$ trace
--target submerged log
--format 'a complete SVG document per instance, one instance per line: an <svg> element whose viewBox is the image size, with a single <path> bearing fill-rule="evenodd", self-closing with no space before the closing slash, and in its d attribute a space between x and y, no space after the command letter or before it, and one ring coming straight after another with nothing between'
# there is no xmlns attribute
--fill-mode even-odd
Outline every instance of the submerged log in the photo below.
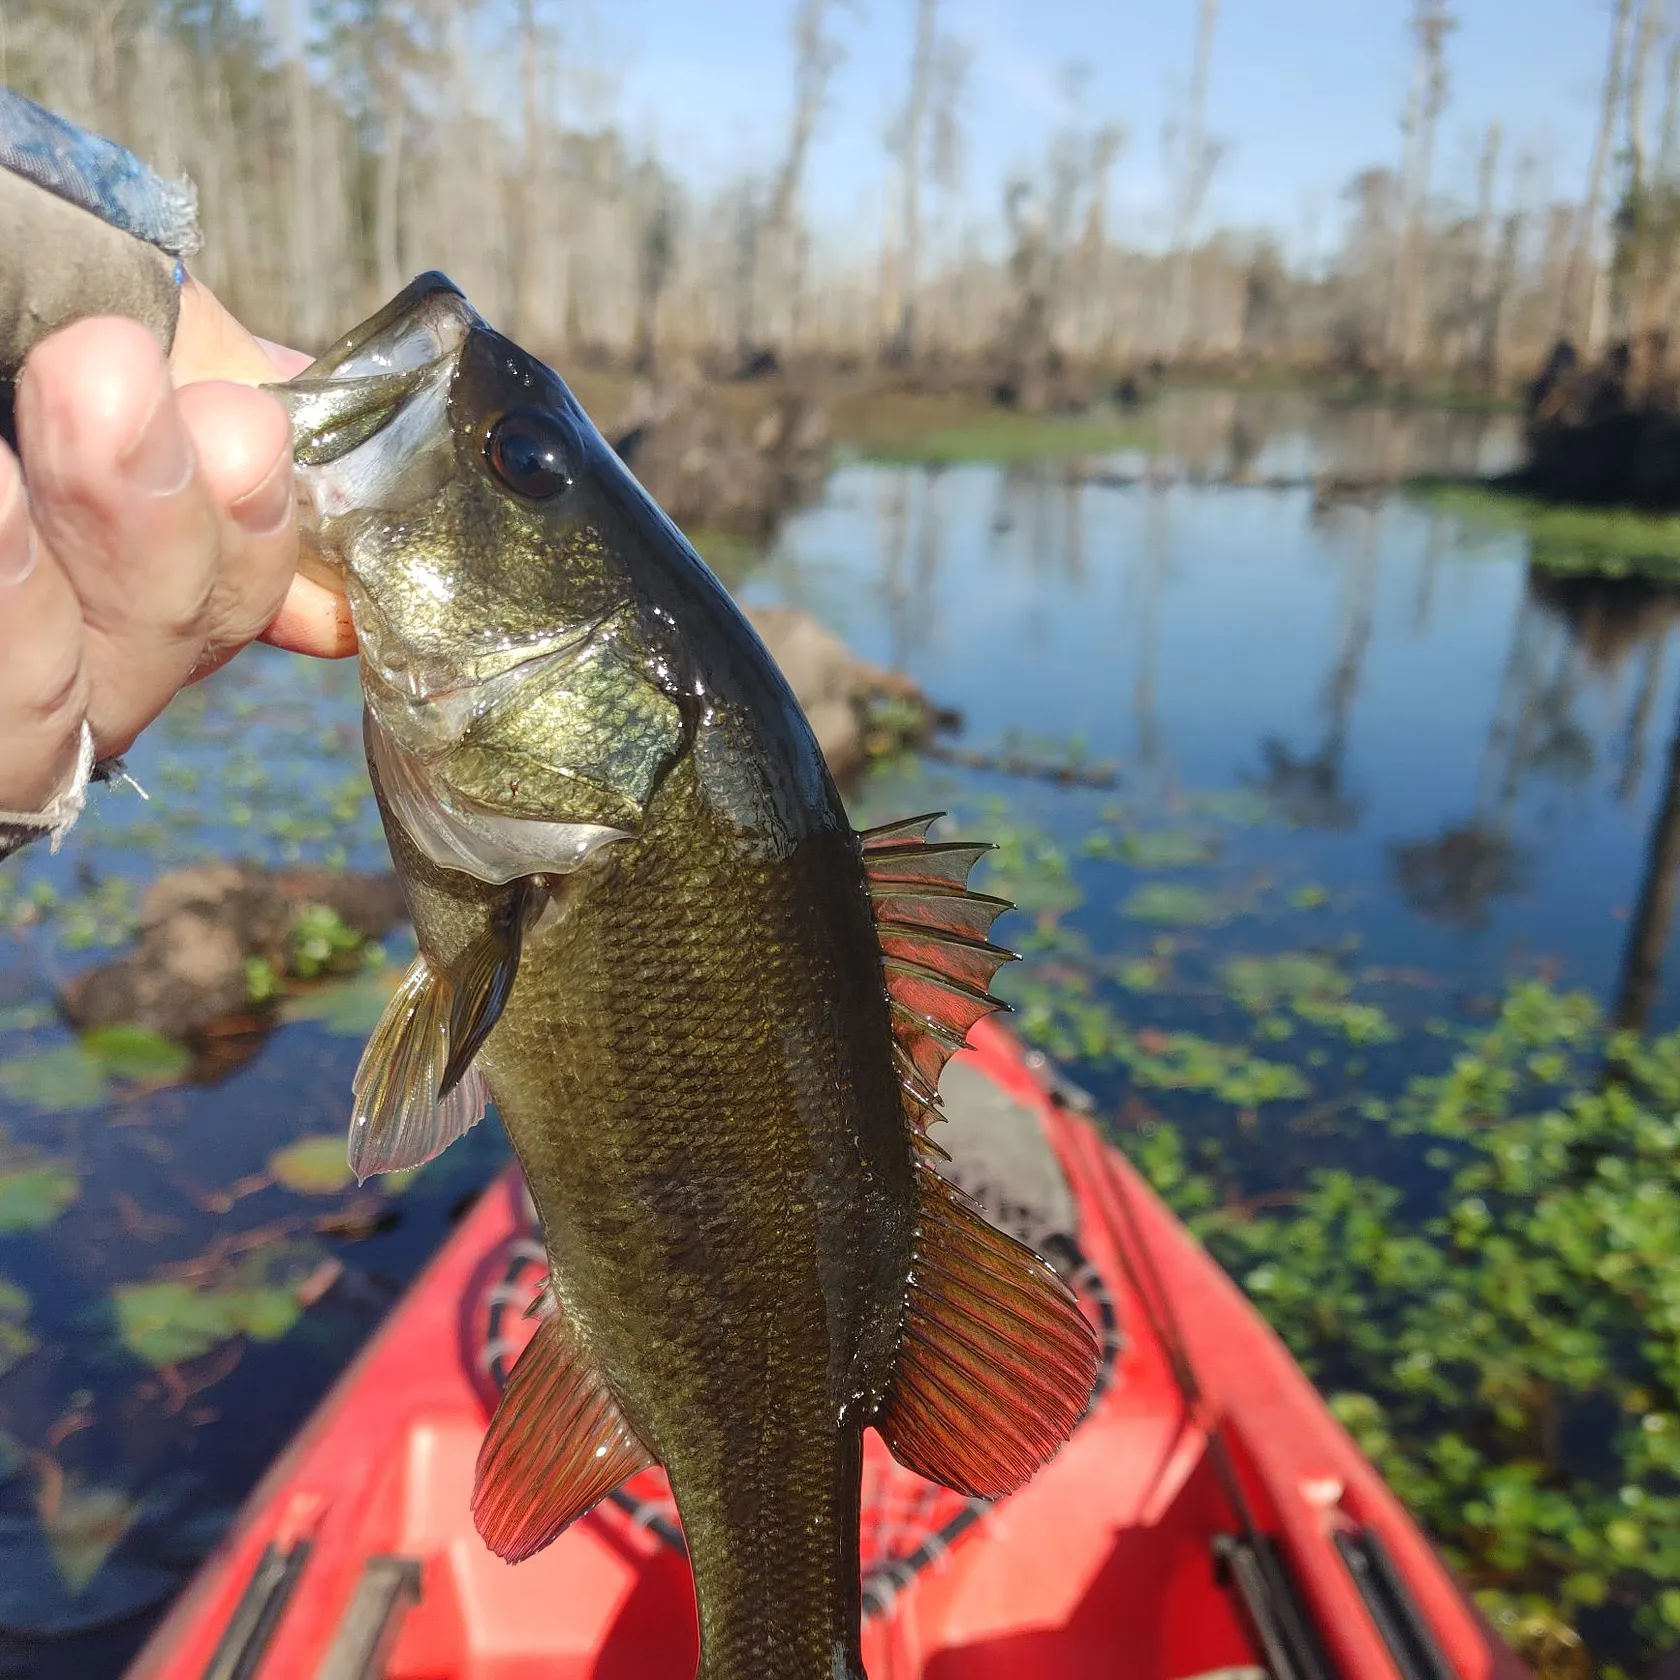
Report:
<svg viewBox="0 0 1680 1680"><path fill-rule="evenodd" d="M297 973L296 933L311 907L328 910L357 942L378 937L407 917L400 885L392 874L341 874L305 869L270 872L251 864L218 863L166 873L149 887L141 907L139 936L133 950L71 979L61 991L59 1003L69 1023L82 1030L119 1023L139 1024L175 1041L192 1042L216 1024L251 1013L251 964L260 959L276 977ZM357 947L347 944L339 966L355 967L361 959ZM334 963L309 965L318 973Z"/></svg>
<svg viewBox="0 0 1680 1680"><path fill-rule="evenodd" d="M924 744L937 729L955 726L956 716L935 707L910 678L861 660L807 612L793 607L748 607L747 615L790 684L814 731L832 774L842 785L859 772L869 760Z"/></svg>
<svg viewBox="0 0 1680 1680"><path fill-rule="evenodd" d="M827 411L813 395L795 386L782 387L769 396L749 399L703 383L692 370L659 386L640 384L615 430L614 446L642 484L676 524L688 530L718 530L756 539L767 538L784 515L819 496L828 471L830 435Z"/></svg>

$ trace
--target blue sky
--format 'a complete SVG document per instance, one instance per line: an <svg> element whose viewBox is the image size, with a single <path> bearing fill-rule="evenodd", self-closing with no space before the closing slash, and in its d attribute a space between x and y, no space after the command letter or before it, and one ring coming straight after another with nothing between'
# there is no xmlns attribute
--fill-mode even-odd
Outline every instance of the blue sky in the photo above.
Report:
<svg viewBox="0 0 1680 1680"><path fill-rule="evenodd" d="M1208 131L1230 147L1207 199L1208 222L1277 228L1297 255L1327 248L1337 232L1340 188L1362 166L1396 160L1410 63L1409 0L1223 0L1209 86ZM1002 179L1037 158L1064 112L1062 67L1078 61L1091 66L1082 106L1088 120L1118 120L1129 134L1112 193L1112 224L1132 239L1157 245L1165 234L1169 186L1162 129L1183 98L1193 54L1196 0L941 0L941 24L973 53L962 114L966 145L964 177L950 221L995 217ZM702 189L769 162L782 142L791 100L790 0L594 0L593 9L558 4L551 15L570 33L570 63L590 67L590 91L570 95L598 116L610 113ZM1546 197L1579 195L1584 178L1609 27L1609 0L1455 0L1460 25L1447 42L1451 95L1437 142L1436 189L1471 196L1482 132L1497 118L1505 127L1506 192L1518 153L1534 158L1533 189ZM812 153L808 202L829 239L874 241L886 164L880 136L905 96L914 0L855 0L834 19L847 53Z"/></svg>

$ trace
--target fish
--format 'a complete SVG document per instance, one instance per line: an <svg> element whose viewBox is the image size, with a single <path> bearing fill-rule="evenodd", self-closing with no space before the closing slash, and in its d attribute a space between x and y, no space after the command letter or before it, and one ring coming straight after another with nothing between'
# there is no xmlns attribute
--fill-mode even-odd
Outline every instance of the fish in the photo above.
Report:
<svg viewBox="0 0 1680 1680"><path fill-rule="evenodd" d="M530 1188L549 1264L535 1331L508 1380L478 1458L472 1510L484 1543L510 1562L532 1556L631 1474L656 1463L667 1473L694 1571L702 1680L860 1680L860 1483L864 1431L873 1426L904 1465L961 1493L995 1499L1021 1486L1062 1446L1091 1401L1098 1342L1075 1297L1042 1258L996 1229L938 1170L939 1071L996 1001L989 983L1010 955L987 937L1004 904L966 885L986 846L930 839L931 815L856 833L787 681L730 596L603 439L558 374L489 326L444 275L426 274L279 391L292 416L307 553L342 578L360 641L366 756L386 836L411 912L419 949L370 1038L354 1080L348 1156L358 1179L425 1163L496 1107Z"/></svg>

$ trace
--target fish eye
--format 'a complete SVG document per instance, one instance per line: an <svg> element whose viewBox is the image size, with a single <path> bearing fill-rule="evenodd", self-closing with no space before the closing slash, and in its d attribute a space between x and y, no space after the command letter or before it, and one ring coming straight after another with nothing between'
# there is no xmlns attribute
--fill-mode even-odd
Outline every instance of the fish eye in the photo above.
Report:
<svg viewBox="0 0 1680 1680"><path fill-rule="evenodd" d="M568 488L573 480L566 466L565 435L553 418L537 408L511 410L496 423L487 440L486 453L490 468L506 487L524 497L538 500L551 498Z"/></svg>

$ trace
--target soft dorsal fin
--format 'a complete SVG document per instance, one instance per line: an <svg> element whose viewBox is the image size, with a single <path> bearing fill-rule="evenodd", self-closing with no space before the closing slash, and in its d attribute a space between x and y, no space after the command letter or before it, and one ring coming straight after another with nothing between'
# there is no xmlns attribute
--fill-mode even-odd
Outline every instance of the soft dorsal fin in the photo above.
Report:
<svg viewBox="0 0 1680 1680"><path fill-rule="evenodd" d="M352 1083L354 1102L349 1139L349 1164L360 1182L369 1176L424 1164L479 1122L485 1112L489 1091L472 1060L501 1013L517 971L526 917L527 892L523 885L500 906L487 932L463 953L453 975L438 975L423 955L416 956L371 1034Z"/></svg>
<svg viewBox="0 0 1680 1680"><path fill-rule="evenodd" d="M1064 1282L1029 1249L990 1225L975 1205L924 1161L917 1161L917 1234L912 1281L892 1388L876 1426L899 1461L919 1474L970 1496L996 1499L1023 1485L1066 1441L1089 1405L1101 1357L1097 1337Z"/></svg>
<svg viewBox="0 0 1680 1680"><path fill-rule="evenodd" d="M967 1031L982 1015L1008 1007L988 992L992 977L1014 954L990 943L986 935L997 916L1010 907L1006 901L969 891L966 882L973 865L991 847L981 843L930 843L925 837L938 812L861 833L862 859L873 904L907 1116L918 1136L938 1114L937 1085L947 1059L965 1046Z"/></svg>
<svg viewBox="0 0 1680 1680"><path fill-rule="evenodd" d="M631 1475L655 1462L629 1427L598 1374L574 1345L562 1314L547 1311L509 1377L478 1458L472 1504L474 1520L487 1547L508 1562L519 1562L540 1550Z"/></svg>

